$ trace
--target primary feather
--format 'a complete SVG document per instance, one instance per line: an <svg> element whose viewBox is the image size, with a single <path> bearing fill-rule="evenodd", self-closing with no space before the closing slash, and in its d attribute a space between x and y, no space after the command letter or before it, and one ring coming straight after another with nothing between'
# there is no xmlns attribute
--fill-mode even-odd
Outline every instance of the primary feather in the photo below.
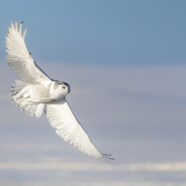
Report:
<svg viewBox="0 0 186 186"><path fill-rule="evenodd" d="M82 127L75 117L70 108L66 100L62 100L55 103L47 104L46 115L48 119L52 126L56 129L56 133L66 141L78 148L79 150L88 155L97 158L101 158L105 156L103 154L99 152L86 133L83 129Z"/></svg>
<svg viewBox="0 0 186 186"><path fill-rule="evenodd" d="M14 25L12 22L9 28L8 33L6 37L6 50L8 54L7 57L7 61L19 78L25 82L30 83L37 83L41 81L50 81L49 77L37 66L27 48L24 39L25 39L26 31L22 34L22 24L24 23L21 23L19 29L17 23L17 21Z"/></svg>

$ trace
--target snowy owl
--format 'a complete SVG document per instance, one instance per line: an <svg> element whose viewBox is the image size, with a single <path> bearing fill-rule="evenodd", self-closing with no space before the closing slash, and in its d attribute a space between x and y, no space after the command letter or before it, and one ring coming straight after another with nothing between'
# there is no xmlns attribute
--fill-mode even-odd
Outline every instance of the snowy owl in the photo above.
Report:
<svg viewBox="0 0 186 186"><path fill-rule="evenodd" d="M99 152L73 114L66 100L66 96L70 91L70 85L67 83L50 79L47 74L42 71L35 62L28 50L25 43L25 37L27 30L26 28L22 33L23 22L18 26L17 22L10 24L6 38L7 62L21 80L16 80L12 87L11 92L11 96L13 101L21 110L25 111L28 115L37 117L38 119L42 114L44 110L48 120L52 126L56 129L56 133L62 138L66 141L78 148L79 150L88 155L97 158L102 158L113 159L110 155Z"/></svg>

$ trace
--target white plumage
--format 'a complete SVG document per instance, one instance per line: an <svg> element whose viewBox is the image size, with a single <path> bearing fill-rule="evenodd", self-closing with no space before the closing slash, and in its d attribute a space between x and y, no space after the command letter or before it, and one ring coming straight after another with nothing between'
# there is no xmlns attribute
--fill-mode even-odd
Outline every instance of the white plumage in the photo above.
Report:
<svg viewBox="0 0 186 186"><path fill-rule="evenodd" d="M24 41L26 33L26 29L22 35L22 26L23 24L21 22L19 29L16 21L15 26L12 22L9 28L8 33L6 37L6 50L8 54L7 57L8 64L9 64L18 76L22 80L27 83L34 83L42 81L50 81L46 74L43 73L35 63L31 55L28 51Z"/></svg>
<svg viewBox="0 0 186 186"><path fill-rule="evenodd" d="M6 41L7 61L17 75L21 80L16 80L12 87L12 98L13 102L30 116L40 117L42 114L44 109L46 109L46 114L47 118L52 126L56 129L56 133L62 138L66 141L78 148L79 150L88 155L97 158L104 158L113 159L109 155L99 152L75 117L70 108L66 100L66 96L70 91L70 87L67 83L53 80L48 77L36 64L30 53L29 53L24 40L27 31L26 28L22 34L23 21L18 28L17 21L15 24L11 23L6 37Z"/></svg>

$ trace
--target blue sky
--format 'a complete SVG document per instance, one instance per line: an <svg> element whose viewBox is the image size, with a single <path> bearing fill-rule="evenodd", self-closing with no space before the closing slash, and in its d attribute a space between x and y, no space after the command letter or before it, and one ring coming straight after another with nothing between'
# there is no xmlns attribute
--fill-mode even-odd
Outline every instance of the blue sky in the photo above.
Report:
<svg viewBox="0 0 186 186"><path fill-rule="evenodd" d="M1 1L0 16L1 29L0 33L1 47L0 45L1 56L5 57L4 46L4 38L6 34L8 26L11 20L24 21L28 31L26 39L27 44L36 61L53 61L63 63L74 63L124 65L134 66L147 65L177 65L186 63L186 20L185 22L186 14L185 10L186 2L182 0L140 0L93 0L85 1L87 0L49 1L26 1L21 0L15 1L6 0L8 1Z"/></svg>

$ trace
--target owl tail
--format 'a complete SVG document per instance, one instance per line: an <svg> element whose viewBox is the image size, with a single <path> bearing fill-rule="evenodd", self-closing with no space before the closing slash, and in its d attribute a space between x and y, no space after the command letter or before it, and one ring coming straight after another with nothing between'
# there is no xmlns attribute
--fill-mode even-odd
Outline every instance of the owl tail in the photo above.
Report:
<svg viewBox="0 0 186 186"><path fill-rule="evenodd" d="M19 80L15 80L15 82L12 87L11 92L12 101L23 111L24 111L30 116L41 117L42 113L43 113L44 107L45 105L40 103L38 104L28 104L25 97L23 96L24 94L24 89L28 84L24 82Z"/></svg>

